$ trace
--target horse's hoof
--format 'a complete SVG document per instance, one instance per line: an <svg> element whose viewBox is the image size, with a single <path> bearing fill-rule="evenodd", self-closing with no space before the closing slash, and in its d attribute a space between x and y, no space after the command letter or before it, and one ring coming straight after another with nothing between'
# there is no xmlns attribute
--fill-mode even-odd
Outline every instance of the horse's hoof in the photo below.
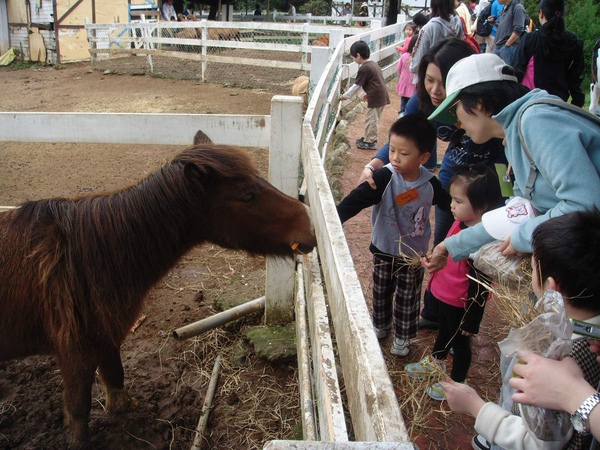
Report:
<svg viewBox="0 0 600 450"><path fill-rule="evenodd" d="M126 390L113 390L107 394L107 402L106 407L109 412L114 413L121 413L134 408L138 407L138 402L133 398L130 395Z"/></svg>
<svg viewBox="0 0 600 450"><path fill-rule="evenodd" d="M79 424L79 426L76 424L67 424L71 430L68 434L67 441L68 445L68 449L73 450L86 450L91 448L91 447L87 425Z"/></svg>

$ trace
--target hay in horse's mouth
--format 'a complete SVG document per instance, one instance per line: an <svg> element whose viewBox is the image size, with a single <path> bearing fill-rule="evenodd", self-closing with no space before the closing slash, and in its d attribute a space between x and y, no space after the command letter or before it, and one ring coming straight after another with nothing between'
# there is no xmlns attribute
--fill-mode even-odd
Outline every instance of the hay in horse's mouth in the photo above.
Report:
<svg viewBox="0 0 600 450"><path fill-rule="evenodd" d="M294 243L291 247L295 254L306 254L310 253L313 249L314 247L310 245L300 243L296 242L298 243Z"/></svg>

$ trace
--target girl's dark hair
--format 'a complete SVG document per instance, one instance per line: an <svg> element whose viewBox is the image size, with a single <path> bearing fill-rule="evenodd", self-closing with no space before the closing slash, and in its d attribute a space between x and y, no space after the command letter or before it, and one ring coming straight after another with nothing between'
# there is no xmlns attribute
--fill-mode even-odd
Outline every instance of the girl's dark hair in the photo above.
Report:
<svg viewBox="0 0 600 450"><path fill-rule="evenodd" d="M412 19L414 23L418 28L422 28L429 20L429 18L426 14L422 12L419 12L414 15Z"/></svg>
<svg viewBox="0 0 600 450"><path fill-rule="evenodd" d="M564 35L565 28L564 19L565 7L564 0L541 0L539 4L539 8L544 15L547 21L542 27L548 30L553 35L560 38Z"/></svg>
<svg viewBox="0 0 600 450"><path fill-rule="evenodd" d="M432 63L439 68L442 76L442 80L445 85L447 75L451 67L458 61L475 53L472 47L465 41L457 38L449 38L436 43L422 58L419 64L418 71L418 80L416 88L419 102L419 106L422 111L427 114L431 113L435 108L431 101L430 97L425 88L425 75L429 64Z"/></svg>
<svg viewBox="0 0 600 450"><path fill-rule="evenodd" d="M502 206L503 202L498 175L495 171L488 167L483 165L470 165L468 166L456 166L451 169L456 171L449 183L449 187L458 182L463 182L466 186L466 195L474 211L483 211L484 213Z"/></svg>
<svg viewBox="0 0 600 450"><path fill-rule="evenodd" d="M419 35L415 34L414 35L410 37L410 40L409 45L407 49L407 53L410 54L411 54L415 46L418 36Z"/></svg>
<svg viewBox="0 0 600 450"><path fill-rule="evenodd" d="M559 287L560 291L567 303L579 309L588 311L596 315L600 313L600 278L598 274L600 267L600 260L597 255L600 250L600 211L594 210L573 212L547 220L536 227L532 237L534 261L540 282L550 277L554 278Z"/></svg>
<svg viewBox="0 0 600 450"><path fill-rule="evenodd" d="M479 105L481 105L485 113L491 116L497 114L514 101L522 97L529 92L529 88L515 81L505 80L501 81L494 81L479 83L464 88L456 98L461 101L462 108L469 114L474 115L474 110ZM510 66L506 65L503 69L504 74L516 75L514 69Z"/></svg>
<svg viewBox="0 0 600 450"><path fill-rule="evenodd" d="M431 17L439 17L449 22L451 17L455 14L455 5L454 0L431 0Z"/></svg>

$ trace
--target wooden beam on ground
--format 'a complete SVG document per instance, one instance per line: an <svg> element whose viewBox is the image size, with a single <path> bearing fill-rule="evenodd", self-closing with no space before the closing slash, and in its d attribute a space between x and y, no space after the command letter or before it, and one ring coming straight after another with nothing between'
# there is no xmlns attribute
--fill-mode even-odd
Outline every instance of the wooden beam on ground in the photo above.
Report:
<svg viewBox="0 0 600 450"><path fill-rule="evenodd" d="M212 372L200 417L196 430L195 436L191 450L199 450L201 449L208 420L212 406L212 403L216 390L222 356L218 355L215 360Z"/></svg>

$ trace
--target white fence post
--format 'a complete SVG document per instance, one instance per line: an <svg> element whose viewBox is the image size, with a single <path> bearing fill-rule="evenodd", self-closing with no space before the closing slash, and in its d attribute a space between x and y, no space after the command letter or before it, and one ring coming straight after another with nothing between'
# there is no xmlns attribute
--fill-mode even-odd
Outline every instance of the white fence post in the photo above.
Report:
<svg viewBox="0 0 600 450"><path fill-rule="evenodd" d="M337 28L330 30L329 48L332 53L338 45L343 41L345 35L344 34L344 30ZM350 16L348 15L348 17L352 17Z"/></svg>
<svg viewBox="0 0 600 450"><path fill-rule="evenodd" d="M269 157L269 182L286 194L298 198L300 158L302 143L302 98L293 96L274 96L271 105L271 133ZM284 323L293 321L294 313L294 259L267 257L265 321L268 324Z"/></svg>
<svg viewBox="0 0 600 450"><path fill-rule="evenodd" d="M308 48L309 44L309 37L310 23L304 23L302 30L302 57L301 64L303 72L309 69L308 64L308 57L306 49Z"/></svg>
<svg viewBox="0 0 600 450"><path fill-rule="evenodd" d="M376 54L380 51L381 47L381 39L378 38L373 41L374 43L375 48L371 50L371 54L376 53ZM372 20L371 23L371 29L373 30L382 28L382 20ZM382 58L378 54L377 59L374 59L374 61L378 61Z"/></svg>
<svg viewBox="0 0 600 450"><path fill-rule="evenodd" d="M315 86L316 86L327 65L329 61L330 51L328 47L323 47L313 46L311 54L310 77L310 91Z"/></svg>

